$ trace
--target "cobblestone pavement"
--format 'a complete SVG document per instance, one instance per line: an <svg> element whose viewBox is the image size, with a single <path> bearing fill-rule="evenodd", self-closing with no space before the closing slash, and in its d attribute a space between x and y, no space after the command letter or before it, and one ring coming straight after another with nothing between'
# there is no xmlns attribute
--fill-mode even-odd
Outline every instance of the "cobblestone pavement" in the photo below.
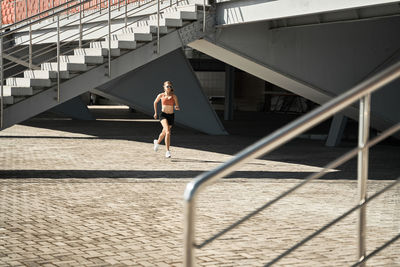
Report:
<svg viewBox="0 0 400 267"><path fill-rule="evenodd" d="M183 193L186 183L203 171L217 166L228 159L235 153L257 139L254 135L208 136L177 127L173 131L171 160L164 158L164 146L157 152L152 151L152 140L160 129L159 123L136 114L124 118L108 117L90 122L40 117L0 132L0 266L181 266L183 239ZM357 183L354 179L356 168L353 161L329 172L326 179L315 181L257 215L237 228L195 253L199 266L262 266L291 246L357 204ZM208 188L199 195L196 226L198 244L199 243L297 183L303 178L350 148L352 144L345 143L341 147L327 149L321 141L296 140L274 152L245 164L238 172ZM356 212L277 263L276 266L349 266L356 260L357 212ZM368 204L367 247L369 253L400 232L400 184ZM371 178L367 187L369 196L380 190L400 174L400 146L383 144L371 150ZM368 266L400 266L400 242L397 241L369 261Z"/></svg>

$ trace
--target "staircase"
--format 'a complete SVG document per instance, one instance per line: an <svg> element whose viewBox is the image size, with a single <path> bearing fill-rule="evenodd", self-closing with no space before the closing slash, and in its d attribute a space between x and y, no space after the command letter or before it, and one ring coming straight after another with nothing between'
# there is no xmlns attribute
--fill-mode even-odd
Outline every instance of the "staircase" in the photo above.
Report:
<svg viewBox="0 0 400 267"><path fill-rule="evenodd" d="M47 50L40 47L34 49L35 41L30 38L29 45L29 51L36 50L43 50L54 56L40 61L42 55L29 54L30 66L34 62L40 69L29 68L10 75L3 75L1 116L3 121L0 129L4 129L36 115L79 95L97 87L174 50L186 44L190 41L202 36L203 11L209 9L203 0L167 1L160 2L154 0L145 2L137 2L121 8L126 11L121 13L120 7L110 4L110 9L99 7L97 17L104 16L108 12L110 20L97 22L97 31L88 33L95 37L87 42L80 23L77 36L68 36L60 40L63 28L55 28L54 23L58 20L58 25L63 19L65 24L71 23L74 18L80 22L85 14L84 9L73 17L66 15L70 9L76 10L76 6L55 10L47 17L48 25L53 27L53 35L58 37L59 43L50 43ZM15 25L8 25L9 32L20 33L39 24L45 24L43 19L19 27ZM27 50L28 43L13 46L11 51ZM125 18L125 26L117 29L114 25ZM147 11L147 15L136 17L137 13ZM6 48L1 55L9 60ZM89 16L96 16L96 12L92 12L85 17L87 22ZM21 64L13 63L13 68L21 68ZM17 60L27 60L26 54ZM13 35L7 35L10 41ZM209 21L211 14L206 14ZM11 63L4 63L5 68ZM5 72L13 70L9 67ZM7 32L3 32L3 39ZM64 26L66 31L69 26Z"/></svg>

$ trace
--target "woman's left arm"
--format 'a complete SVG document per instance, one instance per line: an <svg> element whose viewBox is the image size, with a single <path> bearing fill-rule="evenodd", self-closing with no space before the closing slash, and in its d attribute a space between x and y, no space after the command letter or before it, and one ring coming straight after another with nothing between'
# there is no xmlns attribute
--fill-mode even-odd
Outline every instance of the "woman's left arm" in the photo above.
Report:
<svg viewBox="0 0 400 267"><path fill-rule="evenodd" d="M175 102L175 110L181 110L179 105L178 98L176 95L173 95Z"/></svg>

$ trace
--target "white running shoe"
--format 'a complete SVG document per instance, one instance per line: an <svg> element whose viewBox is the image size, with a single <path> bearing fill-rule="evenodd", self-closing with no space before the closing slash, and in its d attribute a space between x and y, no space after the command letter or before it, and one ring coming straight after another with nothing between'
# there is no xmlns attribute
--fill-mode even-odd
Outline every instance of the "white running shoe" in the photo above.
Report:
<svg viewBox="0 0 400 267"><path fill-rule="evenodd" d="M166 151L165 157L168 158L172 157L171 156L171 155L170 151Z"/></svg>
<svg viewBox="0 0 400 267"><path fill-rule="evenodd" d="M158 140L155 140L153 141L154 145L154 151L156 151L157 152L159 147Z"/></svg>

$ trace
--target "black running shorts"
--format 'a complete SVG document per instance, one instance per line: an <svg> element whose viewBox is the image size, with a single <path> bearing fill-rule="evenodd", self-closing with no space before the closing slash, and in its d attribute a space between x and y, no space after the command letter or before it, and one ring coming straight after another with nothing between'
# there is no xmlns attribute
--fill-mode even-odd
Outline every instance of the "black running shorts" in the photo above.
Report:
<svg viewBox="0 0 400 267"><path fill-rule="evenodd" d="M174 113L170 114L169 114L162 112L161 111L160 117L160 121L163 121L161 120L166 119L168 123L169 126L172 126L174 123Z"/></svg>

